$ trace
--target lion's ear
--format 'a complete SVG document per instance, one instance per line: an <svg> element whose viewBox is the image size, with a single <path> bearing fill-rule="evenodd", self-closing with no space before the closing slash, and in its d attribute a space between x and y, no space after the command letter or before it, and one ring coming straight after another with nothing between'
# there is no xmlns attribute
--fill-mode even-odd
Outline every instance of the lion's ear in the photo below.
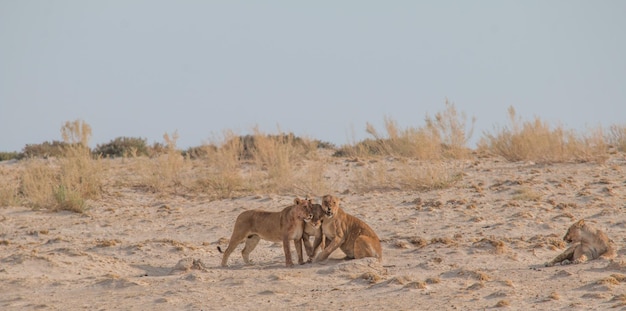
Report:
<svg viewBox="0 0 626 311"><path fill-rule="evenodd" d="M298 205L300 204L301 200L300 199L296 197L294 200L294 203Z"/></svg>
<svg viewBox="0 0 626 311"><path fill-rule="evenodd" d="M581 227L585 225L584 219L579 220L576 224L576 226Z"/></svg>

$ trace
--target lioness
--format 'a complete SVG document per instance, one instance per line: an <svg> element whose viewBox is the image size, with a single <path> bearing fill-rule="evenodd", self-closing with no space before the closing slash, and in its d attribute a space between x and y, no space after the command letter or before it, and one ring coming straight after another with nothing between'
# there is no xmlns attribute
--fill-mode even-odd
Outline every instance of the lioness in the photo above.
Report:
<svg viewBox="0 0 626 311"><path fill-rule="evenodd" d="M576 263L581 263L598 258L609 259L615 257L616 253L614 248L611 244L606 234L599 230L592 227L584 222L584 220L579 220L570 227L563 239L567 243L575 243L551 261L545 264L547 266L553 266L558 263L565 264Z"/></svg>
<svg viewBox="0 0 626 311"><path fill-rule="evenodd" d="M307 262L312 262L315 256L318 247L325 248L324 238L321 227L323 216L324 218L325 212L320 204L312 204L312 217L311 221L305 223L302 239L308 258ZM311 245L310 238L311 236L314 237L313 245Z"/></svg>
<svg viewBox="0 0 626 311"><path fill-rule="evenodd" d="M311 200L295 198L294 205L289 206L278 212L271 212L260 210L254 210L244 211L237 217L228 247L224 252L221 264L223 266L227 266L228 257L237 246L245 240L245 246L242 252L243 259L246 264L250 264L249 255L254 249L261 239L273 242L283 242L283 247L285 255L287 267L293 266L290 248L290 241L293 240L295 244L299 264L303 264L302 245L301 241L305 222L310 221L313 216L311 212ZM221 248L218 245L218 251L222 252Z"/></svg>
<svg viewBox="0 0 626 311"><path fill-rule="evenodd" d="M343 211L339 206L339 198L329 195L325 195L322 199L322 204L325 214L322 224L322 231L326 238L328 244L315 259L315 262L326 260L332 252L339 248L346 254L346 259L358 259L366 257L373 257L377 258L379 262L382 261L382 250L379 237L376 234L366 223L355 217Z"/></svg>

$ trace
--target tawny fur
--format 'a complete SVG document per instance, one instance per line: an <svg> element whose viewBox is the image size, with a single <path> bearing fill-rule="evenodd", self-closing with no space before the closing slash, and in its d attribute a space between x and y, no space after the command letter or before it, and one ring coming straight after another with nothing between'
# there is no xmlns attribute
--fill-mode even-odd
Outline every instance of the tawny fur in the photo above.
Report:
<svg viewBox="0 0 626 311"><path fill-rule="evenodd" d="M308 258L307 262L312 262L316 254L318 248L321 246L321 250L325 248L324 237L321 226L323 218L325 214L323 209L320 204L312 204L312 217L311 221L305 223L302 239ZM310 237L314 237L313 245L311 246Z"/></svg>
<svg viewBox="0 0 626 311"><path fill-rule="evenodd" d="M379 237L376 234L365 222L343 211L339 206L339 198L329 195L325 195L322 200L322 206L326 214L322 222L322 231L326 238L327 245L315 259L316 262L326 260L332 252L339 248L345 253L347 259L358 259L366 257L376 257L380 263L382 260L382 249Z"/></svg>
<svg viewBox="0 0 626 311"><path fill-rule="evenodd" d="M245 240L245 246L242 252L243 261L247 264L251 264L249 256L261 239L273 242L283 242L283 246L287 267L293 266L290 245L290 241L294 241L295 246L298 257L298 263L303 265L302 245L301 241L305 222L310 221L313 216L311 212L311 201L296 198L293 205L289 206L278 212L271 212L260 210L251 210L242 212L237 218L234 227L227 249L224 252L221 264L223 266L227 266L228 258L237 246ZM219 245L217 249L221 252Z"/></svg>
<svg viewBox="0 0 626 311"><path fill-rule="evenodd" d="M586 224L583 219L571 225L563 239L572 245L551 261L545 264L548 266L553 266L558 263L563 264L568 264L572 263L576 264L599 258L610 259L616 256L615 250L609 239L605 233Z"/></svg>

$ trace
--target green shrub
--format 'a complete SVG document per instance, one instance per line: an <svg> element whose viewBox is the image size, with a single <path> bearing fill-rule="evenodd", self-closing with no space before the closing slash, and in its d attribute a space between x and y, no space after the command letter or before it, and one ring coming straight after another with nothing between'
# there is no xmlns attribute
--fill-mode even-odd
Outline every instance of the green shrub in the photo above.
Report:
<svg viewBox="0 0 626 311"><path fill-rule="evenodd" d="M20 159L24 156L21 153L17 152L0 152L0 161L3 161L15 159Z"/></svg>
<svg viewBox="0 0 626 311"><path fill-rule="evenodd" d="M58 157L62 157L64 153L64 149L68 147L69 143L59 141L55 141L49 142L47 141L40 144L28 144L23 148L22 153L24 157L29 158L39 158Z"/></svg>
<svg viewBox="0 0 626 311"><path fill-rule="evenodd" d="M99 145L94 149L94 153L104 157L127 157L144 156L148 156L149 154L147 143L145 138L123 137L118 137L108 143Z"/></svg>

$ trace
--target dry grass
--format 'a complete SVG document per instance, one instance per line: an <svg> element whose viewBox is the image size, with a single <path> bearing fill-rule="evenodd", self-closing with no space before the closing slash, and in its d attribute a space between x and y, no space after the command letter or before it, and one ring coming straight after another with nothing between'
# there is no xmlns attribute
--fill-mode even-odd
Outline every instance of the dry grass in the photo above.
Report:
<svg viewBox="0 0 626 311"><path fill-rule="evenodd" d="M339 151L340 155L352 157L390 156L415 158L424 160L445 159L459 159L466 158L470 152L467 143L473 131L474 118L468 131L467 129L467 116L463 113L459 113L451 102L446 101L446 110L435 114L434 119L427 115L425 119L426 126L419 128L411 128L401 129L395 120L387 117L384 120L386 135L381 134L371 123L366 123L366 132L371 135L374 139L367 139L352 146L345 146Z"/></svg>
<svg viewBox="0 0 626 311"><path fill-rule="evenodd" d="M560 126L552 127L546 122L537 117L532 121L524 121L517 116L514 108L510 107L508 111L511 124L509 128L497 129L495 134L486 133L479 143L479 149L486 150L504 157L510 161L532 161L540 163L547 163L577 161L582 162L604 162L608 157L606 145L601 128L589 131L588 135L579 135L571 130L567 130Z"/></svg>
<svg viewBox="0 0 626 311"><path fill-rule="evenodd" d="M426 191L451 187L462 179L465 161L471 150L465 146L472 133L473 123L469 127L465 114L457 112L453 104L446 102L446 110L427 118L425 127L401 129L395 121L385 117L385 135L379 133L371 124L367 124L367 131L373 138L343 148L334 154L352 156L340 176L332 176L328 169L329 161L343 161L321 155L317 141L305 139L281 132L271 136L254 127L253 135L239 136L231 131L225 131L223 135L209 144L195 148L185 156L177 148L177 133L163 135L164 143L159 144L151 158L129 154L122 160L126 170L118 176L106 176L113 184L103 185L103 172L110 161L94 157L86 146L91 136L91 127L82 121L67 122L61 129L63 140L60 156L44 160L29 158L19 161L20 173L0 179L0 206L23 204L38 208L84 212L88 200L99 198L105 186L140 186L162 196L173 195L204 195L214 200L261 193L270 193L306 196L353 189L360 192L401 190L406 191ZM537 118L532 122L525 122L519 118L512 107L508 110L512 125L494 134L487 134L479 145L479 149L499 154L512 161L525 160L540 162L586 161L604 161L608 156L606 141L619 150L626 149L626 131L624 126L613 126L605 137L601 130L593 131L586 136L580 136L559 126L554 128ZM540 201L544 195L530 188L524 187L512 192L512 200Z"/></svg>
<svg viewBox="0 0 626 311"><path fill-rule="evenodd" d="M20 189L19 184L21 174L19 174L8 168L0 166L0 176L3 176L5 178L0 178L0 207L5 206L16 206L20 204L19 193Z"/></svg>
<svg viewBox="0 0 626 311"><path fill-rule="evenodd" d="M167 193L177 193L182 190L184 178L183 177L184 170L189 170L189 166L190 162L182 156L181 152L176 149L176 144L179 137L176 131L171 135L166 133L163 135L164 143L164 150L155 156L155 158L148 161L141 161L143 165L142 173L143 185L147 186L151 191L163 195Z"/></svg>
<svg viewBox="0 0 626 311"><path fill-rule="evenodd" d="M607 136L606 134L606 139L608 143L613 146L619 151L626 152L626 125L612 125L609 129Z"/></svg>
<svg viewBox="0 0 626 311"><path fill-rule="evenodd" d="M259 180L260 190L267 192L297 192L296 183L298 177L295 173L299 170L299 166L303 164L303 160L314 156L317 148L313 142L305 139L298 139L292 134L285 134L279 131L277 136L263 134L258 128L254 128L254 138L255 148L251 152L256 168L261 170L263 178Z"/></svg>
<svg viewBox="0 0 626 311"><path fill-rule="evenodd" d="M462 178L462 170L455 162L431 161L417 161L402 159L387 159L379 161L371 161L366 165L359 167L355 173L352 182L357 191L365 192L370 191L401 190L415 190L422 191L427 190L442 189L450 187Z"/></svg>
<svg viewBox="0 0 626 311"><path fill-rule="evenodd" d="M539 192L531 188L527 187L523 187L521 188L513 191L513 195L512 199L515 200L528 201L532 201L536 202L540 201L543 195Z"/></svg>
<svg viewBox="0 0 626 311"><path fill-rule="evenodd" d="M202 146L207 156L202 160L201 167L205 170L198 170L199 174L196 174L196 184L202 192L208 193L213 197L217 199L229 198L250 188L249 182L250 178L244 178L245 170L242 170L242 164L240 160L240 156L243 152L243 145L241 140L231 131L225 131L223 134L223 140L213 142L213 144Z"/></svg>
<svg viewBox="0 0 626 311"><path fill-rule="evenodd" d="M77 120L72 122L66 122L61 131L66 146L63 149L63 156L58 159L45 160L37 159L28 159L25 163L21 181L21 191L27 204L35 208L43 208L55 210L67 210L77 212L84 212L87 206L86 200L99 198L102 190L102 161L98 158L93 159L87 145L92 132L90 126L83 121Z"/></svg>

